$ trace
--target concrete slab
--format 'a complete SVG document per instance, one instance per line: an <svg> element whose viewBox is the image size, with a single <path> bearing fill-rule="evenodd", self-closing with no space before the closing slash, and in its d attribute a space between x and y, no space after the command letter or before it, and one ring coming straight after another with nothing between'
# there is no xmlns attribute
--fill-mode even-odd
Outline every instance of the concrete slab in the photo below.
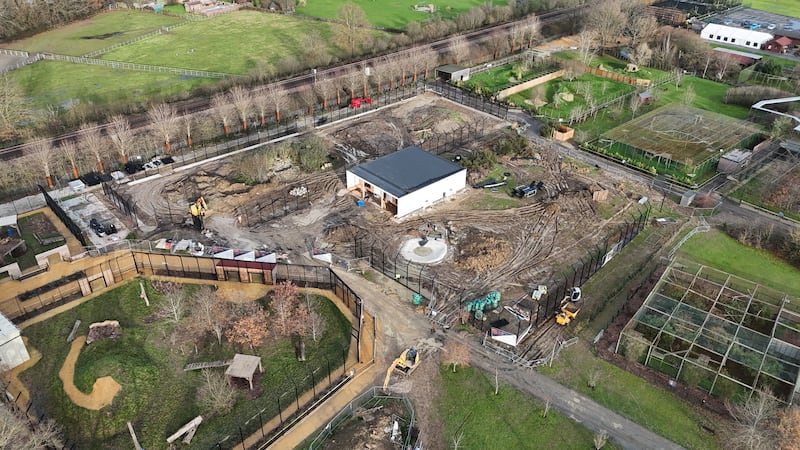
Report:
<svg viewBox="0 0 800 450"><path fill-rule="evenodd" d="M444 241L435 239L429 240L423 245L421 245L422 240L418 238L414 238L406 241L401 248L401 254L406 260L421 264L435 264L444 260L447 254L447 245Z"/></svg>

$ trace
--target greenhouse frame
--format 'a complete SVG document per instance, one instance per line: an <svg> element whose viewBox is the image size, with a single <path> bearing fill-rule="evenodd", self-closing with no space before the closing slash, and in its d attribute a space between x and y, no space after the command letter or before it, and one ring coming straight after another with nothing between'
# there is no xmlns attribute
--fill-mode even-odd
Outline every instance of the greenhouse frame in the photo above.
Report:
<svg viewBox="0 0 800 450"><path fill-rule="evenodd" d="M641 307L623 329L617 343L616 352L722 399L749 398L754 390L765 388L785 403L792 403L798 388L798 377L800 371L800 315L796 311L797 300L777 290L704 265L683 261L674 261L666 270Z"/></svg>

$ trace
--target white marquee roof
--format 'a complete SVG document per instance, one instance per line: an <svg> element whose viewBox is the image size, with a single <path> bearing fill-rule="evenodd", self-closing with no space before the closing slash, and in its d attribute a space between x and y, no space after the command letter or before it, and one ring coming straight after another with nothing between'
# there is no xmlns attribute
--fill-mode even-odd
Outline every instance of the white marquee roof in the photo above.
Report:
<svg viewBox="0 0 800 450"><path fill-rule="evenodd" d="M773 35L768 33L752 30L733 27L717 24L709 24L701 31L701 37L706 40L712 40L717 43L717 39L708 39L708 34L719 35L725 37L734 38L738 41L734 44L742 43L743 44L747 41L763 44L773 39Z"/></svg>

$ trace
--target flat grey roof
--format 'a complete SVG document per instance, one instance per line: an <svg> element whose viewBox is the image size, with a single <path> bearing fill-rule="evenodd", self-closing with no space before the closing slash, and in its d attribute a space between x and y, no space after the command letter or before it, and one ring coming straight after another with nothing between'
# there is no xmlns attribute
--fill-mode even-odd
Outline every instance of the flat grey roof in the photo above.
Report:
<svg viewBox="0 0 800 450"><path fill-rule="evenodd" d="M415 146L411 146L404 149L352 168L350 172L370 183L399 198L418 190L430 184L466 169L458 165Z"/></svg>
<svg viewBox="0 0 800 450"><path fill-rule="evenodd" d="M441 72L450 74L468 69L468 67L466 67L458 65L443 65L445 66L441 66L436 69L439 72Z"/></svg>

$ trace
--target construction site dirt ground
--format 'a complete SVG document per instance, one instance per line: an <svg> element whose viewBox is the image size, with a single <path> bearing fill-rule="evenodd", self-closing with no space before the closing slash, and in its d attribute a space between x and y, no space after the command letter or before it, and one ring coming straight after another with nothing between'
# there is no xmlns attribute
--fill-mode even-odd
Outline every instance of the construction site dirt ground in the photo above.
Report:
<svg viewBox="0 0 800 450"><path fill-rule="evenodd" d="M493 169L468 171L468 186L491 175L508 179L508 185L493 189L469 188L445 201L398 220L371 203L359 208L343 184L345 168L411 145L424 147L461 128L468 129L463 141L439 154L453 160L456 154L468 159L475 150L492 149L498 142L515 134L509 123L428 93L354 120L338 123L315 133L327 142L334 169L308 175L283 161L267 183L250 185L236 181L243 159L240 155L131 186L119 186L120 191L134 200L142 220L161 225L146 238L195 239L205 244L242 249L265 249L277 252L280 261L306 264L314 262L308 255L315 250L332 253L335 263L356 268L354 243L379 248L387 255L395 255L405 240L441 232L448 246L448 256L440 263L425 269L425 274L443 285L456 286L477 297L498 289L503 295L504 305L528 295L536 285L556 283L563 278L561 274L631 217L647 189L610 176L596 168L562 158L555 150L530 144L526 157L501 156ZM202 194L209 206L203 234L190 228L189 204ZM292 187L305 187L307 194L303 200L291 199L284 210L264 212L265 199L282 197ZM509 195L515 185L541 181L545 185L535 196L521 199ZM609 198L601 203L593 200L592 192L606 189ZM457 303L467 298L445 299Z"/></svg>

